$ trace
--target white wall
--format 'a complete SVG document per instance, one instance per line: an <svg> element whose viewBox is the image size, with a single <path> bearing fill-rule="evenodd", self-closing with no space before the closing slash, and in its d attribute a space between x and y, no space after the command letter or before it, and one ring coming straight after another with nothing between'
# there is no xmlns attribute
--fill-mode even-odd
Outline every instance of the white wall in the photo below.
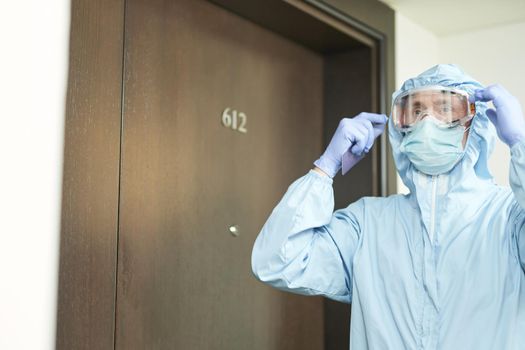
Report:
<svg viewBox="0 0 525 350"><path fill-rule="evenodd" d="M519 99L523 108L525 108L525 22L488 28L444 37L439 39L439 56L441 61L457 63L472 76L483 84L500 83L515 96ZM498 140L494 151L489 161L489 166L496 182L502 185L508 185L510 155L508 147L502 142Z"/></svg>
<svg viewBox="0 0 525 350"><path fill-rule="evenodd" d="M2 165L0 177L0 349L55 349L55 337L60 205L62 169L63 137L69 27L69 1L63 0L45 1L0 1L0 41L2 48L0 59L0 123L0 157Z"/></svg>
<svg viewBox="0 0 525 350"><path fill-rule="evenodd" d="M460 65L465 71L483 84L500 83L519 99L525 109L525 47L524 43L525 33L525 23L517 23L493 27L441 37L436 36L400 13L396 11L396 84L398 89L403 81L418 74L437 63L455 63ZM508 147L499 140L489 161L489 167L497 183L508 186L508 176L510 156ZM398 177L398 192L407 193L406 189Z"/></svg>
<svg viewBox="0 0 525 350"><path fill-rule="evenodd" d="M432 33L424 29L409 19L399 12L395 13L395 26L396 34L395 38L396 44L395 56L396 64L396 88L399 88L405 80L417 75L431 66L439 63L438 58L438 38Z"/></svg>

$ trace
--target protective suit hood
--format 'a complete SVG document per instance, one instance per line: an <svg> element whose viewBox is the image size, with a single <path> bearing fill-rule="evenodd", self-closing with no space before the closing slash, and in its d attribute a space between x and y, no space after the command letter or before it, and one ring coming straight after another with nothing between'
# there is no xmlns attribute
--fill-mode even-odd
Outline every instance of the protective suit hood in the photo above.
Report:
<svg viewBox="0 0 525 350"><path fill-rule="evenodd" d="M472 121L463 156L450 172L440 175L440 193L448 193L450 198L454 192L464 194L460 197L465 201L469 200L467 193L478 192L487 186L493 185L493 180L488 168L488 159L492 151L496 137L496 130L486 115L487 103L476 102L476 114ZM473 93L476 89L483 88L481 84L463 72L457 65L449 64L439 64L425 71L416 77L405 81L401 88L393 94L392 101L400 94L411 89L431 85L439 85L458 88ZM398 150L403 137L401 133L395 129L390 117L389 124L389 137L396 166L404 183L410 190L412 199L418 202L420 207L429 198L420 192L426 192L432 177L417 171L405 154Z"/></svg>

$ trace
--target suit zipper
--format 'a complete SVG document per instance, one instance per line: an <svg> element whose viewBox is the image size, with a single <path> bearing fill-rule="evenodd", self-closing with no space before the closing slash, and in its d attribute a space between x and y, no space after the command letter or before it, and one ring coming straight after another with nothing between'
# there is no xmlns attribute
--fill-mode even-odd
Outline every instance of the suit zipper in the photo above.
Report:
<svg viewBox="0 0 525 350"><path fill-rule="evenodd" d="M432 198L431 207L430 228L430 241L433 245L434 241L435 221L436 198L438 176L433 174L432 179Z"/></svg>

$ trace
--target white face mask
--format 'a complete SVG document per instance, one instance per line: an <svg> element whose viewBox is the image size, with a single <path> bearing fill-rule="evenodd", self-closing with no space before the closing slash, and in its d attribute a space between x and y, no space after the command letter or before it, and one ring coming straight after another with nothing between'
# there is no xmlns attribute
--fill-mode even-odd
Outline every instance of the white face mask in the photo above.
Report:
<svg viewBox="0 0 525 350"><path fill-rule="evenodd" d="M462 142L464 134L468 128L460 125L450 128L440 127L435 119L429 116L425 118L417 124L411 132L404 136L400 146L400 151L405 154L416 168L423 173L430 175L436 175L445 173L451 170L459 161L463 155L464 151Z"/></svg>

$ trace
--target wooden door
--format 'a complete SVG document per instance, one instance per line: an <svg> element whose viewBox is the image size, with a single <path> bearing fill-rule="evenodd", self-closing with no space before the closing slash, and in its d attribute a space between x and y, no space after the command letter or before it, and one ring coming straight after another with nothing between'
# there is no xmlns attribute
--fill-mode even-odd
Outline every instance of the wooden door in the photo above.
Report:
<svg viewBox="0 0 525 350"><path fill-rule="evenodd" d="M385 5L364 0L341 1L296 0L73 0L65 143L57 330L57 349L339 349L348 346L350 306L315 298L278 292L256 281L251 275L249 258L254 240L266 218L293 180L306 173L329 141L341 117L354 115L362 111L384 111L393 83L393 54L394 12ZM364 160L345 177L337 176L334 182L336 209L344 206L362 196L395 192L395 170L383 139Z"/></svg>
<svg viewBox="0 0 525 350"><path fill-rule="evenodd" d="M207 1L183 0L128 0L126 10L123 112L116 322L116 349L323 349L323 299L299 296L277 291L260 283L252 276L250 260L252 243L272 209L293 180L310 169L322 150L323 88L323 56Z"/></svg>

